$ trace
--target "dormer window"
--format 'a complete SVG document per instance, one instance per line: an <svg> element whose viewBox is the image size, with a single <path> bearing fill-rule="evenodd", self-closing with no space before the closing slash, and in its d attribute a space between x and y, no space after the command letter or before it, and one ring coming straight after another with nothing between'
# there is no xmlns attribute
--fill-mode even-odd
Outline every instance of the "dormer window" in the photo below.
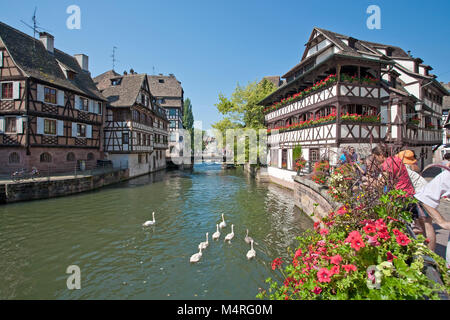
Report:
<svg viewBox="0 0 450 320"><path fill-rule="evenodd" d="M121 83L122 78L117 78L119 79L111 79L111 85L114 86L120 85Z"/></svg>
<svg viewBox="0 0 450 320"><path fill-rule="evenodd" d="M164 79L159 79L159 83L164 83Z"/></svg>
<svg viewBox="0 0 450 320"><path fill-rule="evenodd" d="M69 71L67 71L67 78L70 80L74 80L75 78L75 72Z"/></svg>

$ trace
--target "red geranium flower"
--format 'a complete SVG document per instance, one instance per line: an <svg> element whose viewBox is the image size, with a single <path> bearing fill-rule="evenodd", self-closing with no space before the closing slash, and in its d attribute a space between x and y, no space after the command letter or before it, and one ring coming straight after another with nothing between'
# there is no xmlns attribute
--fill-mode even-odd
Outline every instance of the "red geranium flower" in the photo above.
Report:
<svg viewBox="0 0 450 320"><path fill-rule="evenodd" d="M323 235L328 235L329 232L328 229L323 228L323 229L320 230L320 234Z"/></svg>
<svg viewBox="0 0 450 320"><path fill-rule="evenodd" d="M322 268L318 271L317 275L319 283L320 282L329 282L331 281L331 277L332 275L331 271L326 268Z"/></svg>
<svg viewBox="0 0 450 320"><path fill-rule="evenodd" d="M296 258L302 255L302 250L300 249L298 249L295 254L294 258Z"/></svg>
<svg viewBox="0 0 450 320"><path fill-rule="evenodd" d="M394 235L399 236L404 235L402 232L397 229L393 229L392 231Z"/></svg>

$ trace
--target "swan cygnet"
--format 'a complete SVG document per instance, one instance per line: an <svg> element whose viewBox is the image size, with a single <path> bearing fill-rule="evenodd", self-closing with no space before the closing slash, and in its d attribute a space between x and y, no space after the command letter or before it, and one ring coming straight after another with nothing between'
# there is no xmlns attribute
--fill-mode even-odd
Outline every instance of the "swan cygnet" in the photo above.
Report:
<svg viewBox="0 0 450 320"><path fill-rule="evenodd" d="M222 214L222 222L220 222L219 227L221 229L225 227L226 227L227 224L226 223L224 219L224 214Z"/></svg>
<svg viewBox="0 0 450 320"><path fill-rule="evenodd" d="M247 259L249 259L249 260L255 257L256 256L256 252L253 248L253 244L254 242L252 239L250 243L251 245L251 249L248 251L246 257L247 255Z"/></svg>
<svg viewBox="0 0 450 320"><path fill-rule="evenodd" d="M220 225L216 224L216 232L212 235L212 239L214 240L218 240L220 236L219 226Z"/></svg>
<svg viewBox="0 0 450 320"><path fill-rule="evenodd" d="M202 249L200 248L198 253L194 254L190 257L190 261L191 263L195 263L199 261L201 259L202 255Z"/></svg>
<svg viewBox="0 0 450 320"><path fill-rule="evenodd" d="M206 240L205 242L201 242L198 247L200 249L205 249L207 248L209 244L208 239L208 234L209 234L207 231L206 236Z"/></svg>
<svg viewBox="0 0 450 320"><path fill-rule="evenodd" d="M231 228L232 229L231 233L227 234L224 241L228 241L231 242L232 238L233 240L234 234L234 226L232 223Z"/></svg>

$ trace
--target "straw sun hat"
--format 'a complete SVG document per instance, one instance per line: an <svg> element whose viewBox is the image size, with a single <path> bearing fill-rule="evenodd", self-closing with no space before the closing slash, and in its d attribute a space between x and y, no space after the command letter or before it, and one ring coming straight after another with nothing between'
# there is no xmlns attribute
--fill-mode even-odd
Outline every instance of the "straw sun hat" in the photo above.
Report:
<svg viewBox="0 0 450 320"><path fill-rule="evenodd" d="M414 156L414 152L410 150L406 150L402 151L397 154L397 157L401 159L404 164L416 164L417 162L417 161Z"/></svg>

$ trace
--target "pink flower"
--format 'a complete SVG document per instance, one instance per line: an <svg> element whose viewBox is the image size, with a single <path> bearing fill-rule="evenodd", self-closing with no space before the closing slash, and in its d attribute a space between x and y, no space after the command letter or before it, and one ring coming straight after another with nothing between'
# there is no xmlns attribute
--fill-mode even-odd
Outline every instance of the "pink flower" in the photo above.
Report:
<svg viewBox="0 0 450 320"><path fill-rule="evenodd" d="M302 255L302 250L300 249L298 249L295 254L294 258L297 258Z"/></svg>
<svg viewBox="0 0 450 320"><path fill-rule="evenodd" d="M367 234L375 233L377 231L375 226L370 224L368 224L364 227L363 228L364 232Z"/></svg>
<svg viewBox="0 0 450 320"><path fill-rule="evenodd" d="M409 236L407 236L403 234L402 234L396 237L396 239L397 243L402 246L406 246L412 241L407 237Z"/></svg>
<svg viewBox="0 0 450 320"><path fill-rule="evenodd" d="M329 230L324 228L320 230L320 234L323 235L328 235L329 231Z"/></svg>
<svg viewBox="0 0 450 320"><path fill-rule="evenodd" d="M322 289L320 287L316 286L313 291L316 295L320 294L322 291Z"/></svg>
<svg viewBox="0 0 450 320"><path fill-rule="evenodd" d="M365 244L361 238L357 239L355 239L351 241L351 247L357 251L358 251L362 248L365 247Z"/></svg>
<svg viewBox="0 0 450 320"><path fill-rule="evenodd" d="M336 255L332 257L331 256L330 263L337 265L339 265L342 261L342 257L338 254Z"/></svg>
<svg viewBox="0 0 450 320"><path fill-rule="evenodd" d="M348 236L345 241L346 242L352 242L352 241L357 239L361 239L361 234L357 231L352 231Z"/></svg>
<svg viewBox="0 0 450 320"><path fill-rule="evenodd" d="M348 273L351 271L356 271L357 269L358 268L354 265L350 264L348 265L342 265L343 269Z"/></svg>
<svg viewBox="0 0 450 320"><path fill-rule="evenodd" d="M388 262L392 262L394 260L392 259L396 259L398 257L394 255L389 251L387 253L387 260Z"/></svg>
<svg viewBox="0 0 450 320"><path fill-rule="evenodd" d="M330 270L332 274L339 274L340 272L340 267L336 265L334 266L330 269Z"/></svg>
<svg viewBox="0 0 450 320"><path fill-rule="evenodd" d="M318 281L321 282L330 282L331 280L331 276L333 275L330 270L329 270L326 268L321 268L317 273Z"/></svg>

